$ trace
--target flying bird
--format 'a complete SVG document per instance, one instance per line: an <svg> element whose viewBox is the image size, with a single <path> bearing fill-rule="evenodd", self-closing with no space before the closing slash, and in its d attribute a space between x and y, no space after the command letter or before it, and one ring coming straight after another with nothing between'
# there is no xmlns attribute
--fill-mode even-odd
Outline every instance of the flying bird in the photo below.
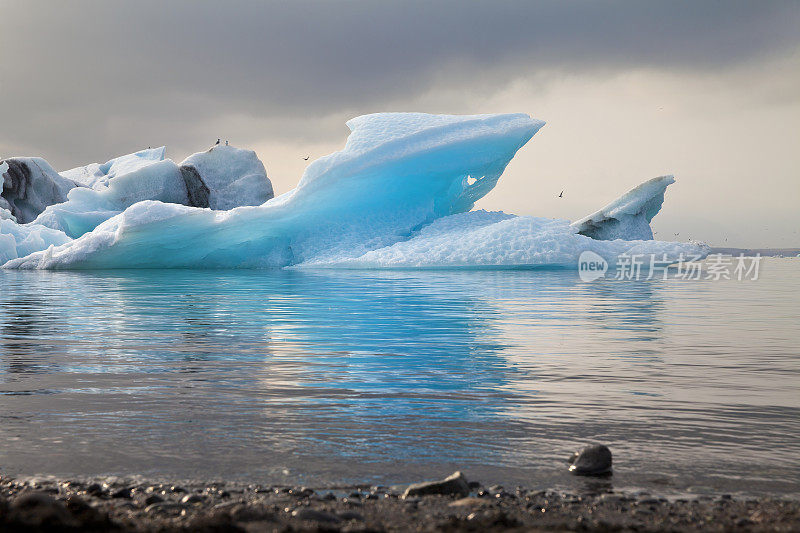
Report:
<svg viewBox="0 0 800 533"><path fill-rule="evenodd" d="M307 157L303 157L302 159L307 161L307 159L308 161L310 156L305 156Z"/></svg>
<svg viewBox="0 0 800 533"><path fill-rule="evenodd" d="M560 194L558 196L559 198L563 198L563 191L564 193L563 189Z"/></svg>

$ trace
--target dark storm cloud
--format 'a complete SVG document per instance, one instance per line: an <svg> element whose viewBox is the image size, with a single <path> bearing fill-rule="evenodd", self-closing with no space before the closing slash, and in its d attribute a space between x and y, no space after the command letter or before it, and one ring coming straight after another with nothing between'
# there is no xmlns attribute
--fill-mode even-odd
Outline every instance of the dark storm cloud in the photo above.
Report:
<svg viewBox="0 0 800 533"><path fill-rule="evenodd" d="M39 152L63 166L137 148L143 141L201 148L225 125L246 139L283 136L308 138L329 133L311 127L323 115L380 110L384 103L395 102L441 86L466 87L479 93L499 88L512 79L544 69L572 73L615 70L642 66L676 70L713 70L765 58L798 47L797 29L800 18L797 4L764 2L466 2L462 1L422 2L250 2L224 1L48 2L0 0L0 153Z"/></svg>

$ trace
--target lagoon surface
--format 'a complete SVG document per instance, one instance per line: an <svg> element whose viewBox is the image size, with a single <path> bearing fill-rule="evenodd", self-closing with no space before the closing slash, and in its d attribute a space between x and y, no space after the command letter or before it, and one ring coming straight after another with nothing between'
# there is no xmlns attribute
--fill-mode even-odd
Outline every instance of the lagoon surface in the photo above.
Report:
<svg viewBox="0 0 800 533"><path fill-rule="evenodd" d="M356 483L398 484L443 476L457 469L486 484L574 489L588 482L566 474L566 457L584 444L599 440L615 452L615 474L604 482L616 488L671 492L800 495L800 259L763 259L759 280L599 280L585 284L571 271L210 271L0 272L0 474L53 476L141 475L158 479L222 479L269 484L304 484L317 487Z"/></svg>

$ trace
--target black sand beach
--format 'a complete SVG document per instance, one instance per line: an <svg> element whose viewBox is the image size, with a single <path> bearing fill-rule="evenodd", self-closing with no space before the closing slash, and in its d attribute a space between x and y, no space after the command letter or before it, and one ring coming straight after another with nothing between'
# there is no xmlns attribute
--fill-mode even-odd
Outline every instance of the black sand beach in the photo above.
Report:
<svg viewBox="0 0 800 533"><path fill-rule="evenodd" d="M475 482L469 483L469 494L406 495L403 488L358 486L321 489L215 483L151 483L109 479L84 481L17 479L0 477L0 531L118 531L122 532L223 531L350 531L355 532L384 531L800 531L800 501L769 499L737 499L727 496L668 499L645 493L629 494L614 491L601 478L593 489L580 493L529 491L523 488L484 487ZM439 485L421 491L459 492Z"/></svg>

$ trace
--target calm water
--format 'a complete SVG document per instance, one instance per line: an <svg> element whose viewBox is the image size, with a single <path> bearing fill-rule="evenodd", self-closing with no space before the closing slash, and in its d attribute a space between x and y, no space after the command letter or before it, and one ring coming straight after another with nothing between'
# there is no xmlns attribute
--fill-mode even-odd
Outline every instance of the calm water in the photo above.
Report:
<svg viewBox="0 0 800 533"><path fill-rule="evenodd" d="M592 440L607 443L615 453L614 487L670 491L800 494L800 259L764 259L759 281L579 281L575 272L162 272L45 273L0 271L0 472L15 475L144 475L159 478L223 478L266 483L305 483L318 486L350 482L403 483L464 470L470 478L513 486L576 488L586 482L565 474L565 458L576 448Z"/></svg>

